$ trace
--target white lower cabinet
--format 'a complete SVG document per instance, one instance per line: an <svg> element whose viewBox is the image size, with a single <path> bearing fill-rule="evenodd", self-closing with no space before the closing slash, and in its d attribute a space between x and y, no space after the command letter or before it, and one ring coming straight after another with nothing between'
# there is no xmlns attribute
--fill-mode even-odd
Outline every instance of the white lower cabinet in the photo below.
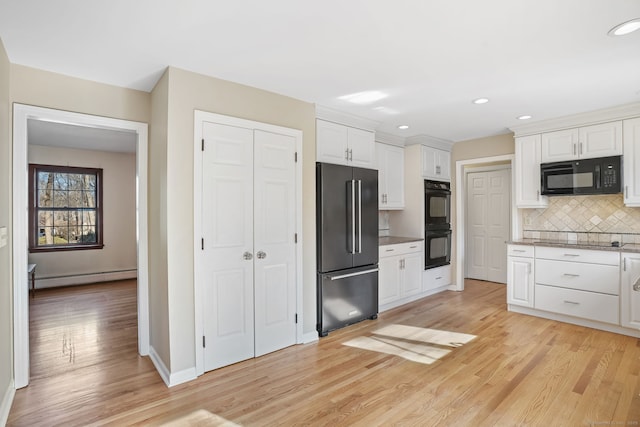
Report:
<svg viewBox="0 0 640 427"><path fill-rule="evenodd" d="M507 303L527 307L534 307L534 248L531 246L526 246L508 245L507 270Z"/></svg>
<svg viewBox="0 0 640 427"><path fill-rule="evenodd" d="M620 257L619 252L564 248L537 247L535 251L535 271L534 308L540 310L608 324L620 325Z"/></svg>
<svg viewBox="0 0 640 427"><path fill-rule="evenodd" d="M423 243L420 241L380 246L379 251L379 311L383 311L408 302L422 291Z"/></svg>
<svg viewBox="0 0 640 427"><path fill-rule="evenodd" d="M429 269L424 271L423 278L422 291L431 291L451 284L451 265L446 265L438 267Z"/></svg>
<svg viewBox="0 0 640 427"><path fill-rule="evenodd" d="M622 261L623 265L621 277L621 322L622 326L630 328L640 329L640 254L636 253L622 253Z"/></svg>

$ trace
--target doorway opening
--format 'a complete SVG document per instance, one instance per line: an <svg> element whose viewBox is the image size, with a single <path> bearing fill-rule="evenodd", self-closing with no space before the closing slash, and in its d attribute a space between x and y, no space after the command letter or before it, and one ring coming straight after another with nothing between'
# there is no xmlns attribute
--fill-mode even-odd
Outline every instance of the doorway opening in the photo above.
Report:
<svg viewBox="0 0 640 427"><path fill-rule="evenodd" d="M149 354L148 257L147 196L148 124L19 104L14 104L13 161L13 230L22 230L22 234L15 233L13 239L14 305L14 367L16 388L25 387L29 382L30 351L29 346L29 288L27 282L26 267L29 261L28 226L29 186L28 182L29 148L30 139L37 135L38 129L56 129L61 132L76 132L95 135L105 135L111 133L128 136L132 146L128 148L135 153L135 203L135 225L132 229L136 237L135 251L136 255L137 285L138 353L142 355ZM100 149L97 145L88 146L83 147L79 145L69 147L75 149ZM59 139L79 143L80 139L67 135ZM102 274L103 278L116 280L127 278ZM93 143L99 145L100 137L96 136ZM83 280L60 277L59 280ZM100 273L93 279L100 282ZM114 149L114 145L103 147ZM132 272L120 272L126 275ZM112 140L109 144L117 144Z"/></svg>

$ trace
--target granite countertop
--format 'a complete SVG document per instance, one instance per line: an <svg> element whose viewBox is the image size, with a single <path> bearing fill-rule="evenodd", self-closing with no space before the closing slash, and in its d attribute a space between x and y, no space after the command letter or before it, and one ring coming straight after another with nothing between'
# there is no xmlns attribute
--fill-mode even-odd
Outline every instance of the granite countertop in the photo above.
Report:
<svg viewBox="0 0 640 427"><path fill-rule="evenodd" d="M425 240L423 238L413 237L388 236L379 236L379 246L398 244L412 242Z"/></svg>
<svg viewBox="0 0 640 427"><path fill-rule="evenodd" d="M620 244L620 246L614 246L609 242L573 242L553 240L531 239L519 239L517 240L512 240L505 242L508 244L512 244L536 246L543 246L554 247L569 248L582 249L599 250L621 252L629 252L640 253L640 245L636 244Z"/></svg>

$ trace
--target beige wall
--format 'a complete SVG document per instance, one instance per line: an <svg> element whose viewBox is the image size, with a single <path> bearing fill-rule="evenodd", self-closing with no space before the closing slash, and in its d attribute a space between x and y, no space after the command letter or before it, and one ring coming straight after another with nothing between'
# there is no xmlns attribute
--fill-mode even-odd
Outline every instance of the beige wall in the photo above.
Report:
<svg viewBox="0 0 640 427"><path fill-rule="evenodd" d="M303 211L304 293L304 332L315 331L315 116L315 107L311 104L269 92L169 67L166 172L167 239L166 243L170 345L170 369L173 373L195 367L194 308L193 200L194 113L195 109L303 130L303 192L305 196ZM152 127L164 127L163 123L153 120ZM151 186L162 185L151 179ZM158 193L157 188L152 188L150 193ZM152 229L150 234L163 231Z"/></svg>
<svg viewBox="0 0 640 427"><path fill-rule="evenodd" d="M13 318L12 266L12 256L11 252L12 244L12 217L11 213L12 187L12 169L11 165L12 151L10 129L11 114L10 109L10 64L3 44L0 39L0 227L7 227L8 239L7 245L0 249L0 404L5 401L13 382ZM3 424L3 417L0 413L0 424Z"/></svg>
<svg viewBox="0 0 640 427"><path fill-rule="evenodd" d="M150 121L150 93L89 81L15 64L11 64L11 90L12 102L69 111L147 123Z"/></svg>
<svg viewBox="0 0 640 427"><path fill-rule="evenodd" d="M497 156L510 155L515 153L515 146L513 134L509 133L490 137L458 142L453 145L451 153L451 177L452 199L452 256L451 263L454 276L457 268L456 250L457 234L458 229L456 221L456 213L458 208L456 204L457 191L458 187L456 181L456 161L486 158ZM478 166L487 164L479 162Z"/></svg>
<svg viewBox="0 0 640 427"><path fill-rule="evenodd" d="M104 248L100 250L91 250L35 253L29 254L29 262L38 264L38 278L43 279L54 277L131 270L137 269L136 240L136 153L118 153L28 145L28 158L30 163L96 168L103 168L103 222Z"/></svg>
<svg viewBox="0 0 640 427"><path fill-rule="evenodd" d="M153 350L168 368L170 364L169 318L168 297L167 242L167 133L168 123L168 72L165 72L154 88L151 95L152 115L151 119L149 153L149 182L148 201L149 221L148 225L149 239L149 309L150 331L150 344Z"/></svg>

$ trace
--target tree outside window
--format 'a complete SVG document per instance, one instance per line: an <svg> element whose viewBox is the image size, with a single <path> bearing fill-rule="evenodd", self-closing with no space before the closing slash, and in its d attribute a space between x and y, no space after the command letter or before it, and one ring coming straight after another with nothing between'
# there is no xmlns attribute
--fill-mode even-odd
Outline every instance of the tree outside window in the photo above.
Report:
<svg viewBox="0 0 640 427"><path fill-rule="evenodd" d="M32 164L29 166L30 192L29 220L30 226L30 252L66 250L99 249L103 247L102 230L102 169L84 168Z"/></svg>

